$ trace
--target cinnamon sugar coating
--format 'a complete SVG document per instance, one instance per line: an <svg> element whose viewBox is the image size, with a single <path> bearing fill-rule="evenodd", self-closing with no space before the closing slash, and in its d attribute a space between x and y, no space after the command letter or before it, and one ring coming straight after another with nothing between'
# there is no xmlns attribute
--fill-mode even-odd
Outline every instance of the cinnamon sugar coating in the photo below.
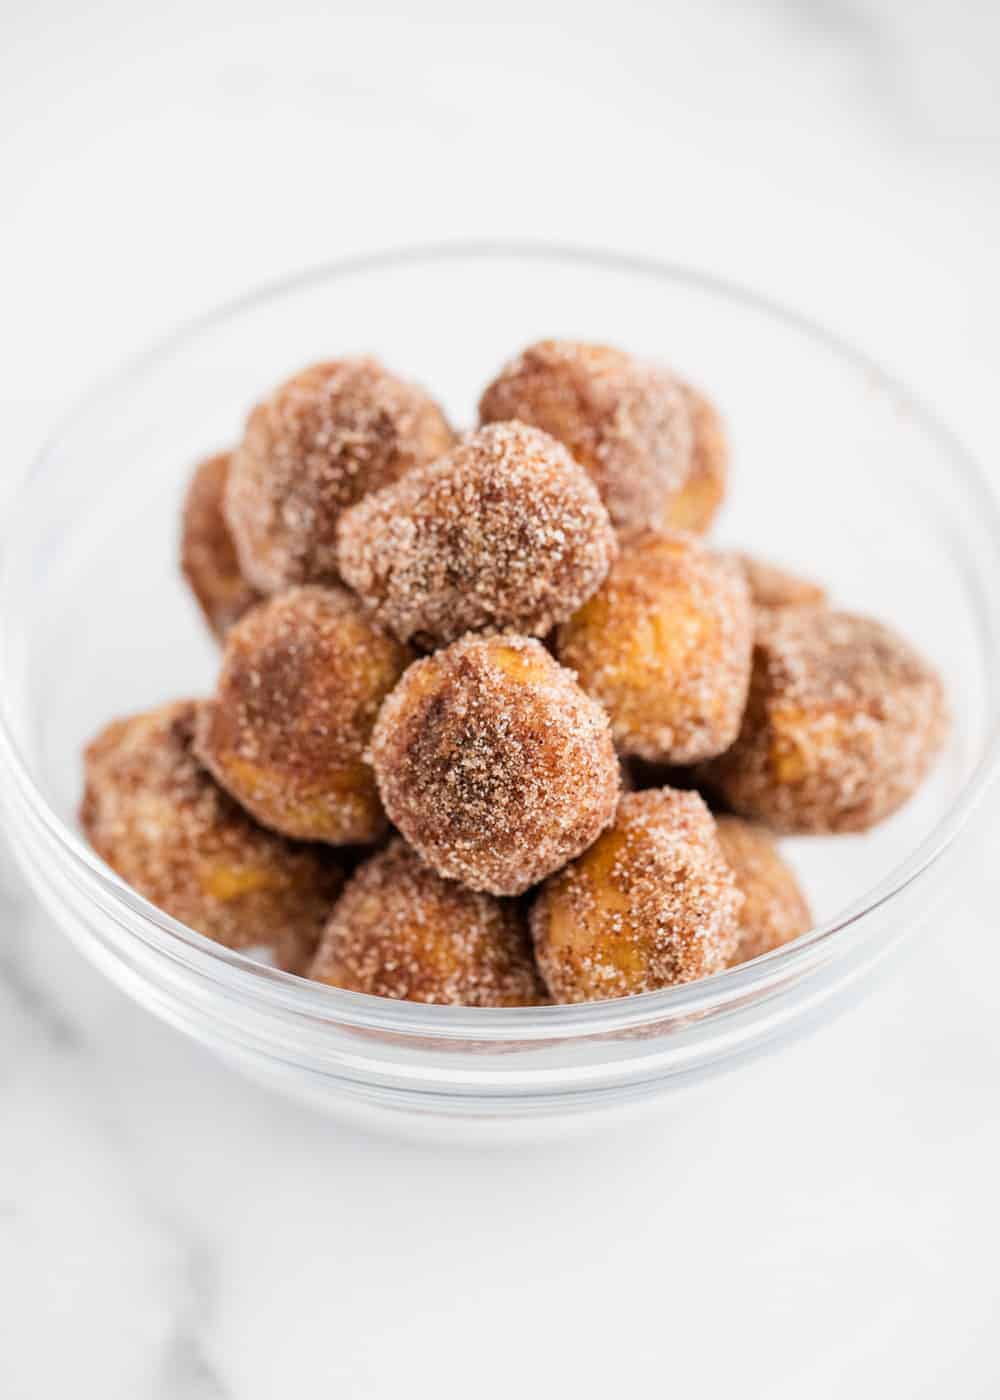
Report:
<svg viewBox="0 0 1000 1400"><path fill-rule="evenodd" d="M458 880L473 889L506 895L519 894L589 845L613 817L619 793L619 769L606 716L537 640L509 636L488 638L467 637L411 666L383 706L373 733L371 753L380 792L389 817L420 855L443 877Z"/></svg>
<svg viewBox="0 0 1000 1400"><path fill-rule="evenodd" d="M941 679L914 649L887 626L869 618L815 607L759 609L749 699L740 733L732 748L699 770L734 811L788 833L864 831L893 813L917 788L942 744L948 727Z"/></svg>
<svg viewBox="0 0 1000 1400"><path fill-rule="evenodd" d="M593 478L616 527L662 524L665 500L680 489L691 473L692 427L688 403L679 381L669 372L611 347L550 339L530 346L506 366L481 396L480 423L517 419L542 429L561 441Z"/></svg>
<svg viewBox="0 0 1000 1400"><path fill-rule="evenodd" d="M538 965L551 995L556 1002L592 1001L642 993L701 978L723 970L736 948L742 898L720 848L711 814L698 794L666 788L624 795L614 824L581 856L547 881L534 904L530 917Z"/></svg>
<svg viewBox="0 0 1000 1400"><path fill-rule="evenodd" d="M364 499L340 518L338 564L343 580L361 596L376 622L404 641L413 641L428 649L457 639L466 632L505 631L541 636L572 613L601 584L616 550L615 533L592 481L561 444L540 430L517 423L497 423L470 434L451 452Z"/></svg>
<svg viewBox="0 0 1000 1400"><path fill-rule="evenodd" d="M222 453L205 460L198 466L190 482L183 505L181 548L181 564L184 575L212 632L221 640L232 625L263 596L243 579L234 542L223 511L223 501L232 454Z"/></svg>
<svg viewBox="0 0 1000 1400"><path fill-rule="evenodd" d="M722 420L717 410L707 397L687 383L680 386L687 404L692 428L692 451L688 475L676 493L669 495L662 524L669 529L680 529L702 534L708 531L722 504L727 490L729 470L729 448Z"/></svg>
<svg viewBox="0 0 1000 1400"><path fill-rule="evenodd" d="M80 814L81 825L94 850L128 883L167 914L231 949L268 948L279 967L301 972L313 954L324 922L343 883L342 864L328 848L295 844L259 827L213 780L197 761L193 749L196 702L182 701L110 723L85 750L85 791Z"/></svg>
<svg viewBox="0 0 1000 1400"><path fill-rule="evenodd" d="M347 845L373 842L387 826L370 768L362 759L379 707L412 658L409 649L373 628L358 602L343 589L309 586L289 590L254 609L228 633L216 695L200 707L197 728L197 753L219 782L262 824L293 838Z"/></svg>
<svg viewBox="0 0 1000 1400"><path fill-rule="evenodd" d="M804 934L812 925L811 910L794 872L781 855L773 835L764 827L726 814L716 818L717 835L724 857L734 873L737 887L745 898L739 919L739 941L728 965L734 966L762 955Z"/></svg>
<svg viewBox="0 0 1000 1400"><path fill-rule="evenodd" d="M709 551L694 535L645 530L623 537L621 553L599 591L557 632L556 651L561 662L576 672L581 686L606 708L620 752L656 762L685 765L720 753L734 741L739 727L748 686L753 624L748 592L741 571L731 560Z"/></svg>
<svg viewBox="0 0 1000 1400"><path fill-rule="evenodd" d="M744 572L754 606L760 608L779 608L809 605L822 606L827 602L826 590L819 584L762 559L741 552L735 556Z"/></svg>
<svg viewBox="0 0 1000 1400"><path fill-rule="evenodd" d="M372 358L349 358L316 364L293 376L251 412L242 441L234 453L226 495L226 511L244 577L266 594L299 583L330 583L336 580L336 526L341 512L369 492L396 480L412 467L432 460L450 447L454 437L439 407L423 390L398 378Z"/></svg>
<svg viewBox="0 0 1000 1400"><path fill-rule="evenodd" d="M548 1000L536 969L522 903L471 890L437 875L401 838L395 838L386 849L369 858L351 877L329 920L309 976L348 990L416 1002L485 1007L537 1005Z"/></svg>

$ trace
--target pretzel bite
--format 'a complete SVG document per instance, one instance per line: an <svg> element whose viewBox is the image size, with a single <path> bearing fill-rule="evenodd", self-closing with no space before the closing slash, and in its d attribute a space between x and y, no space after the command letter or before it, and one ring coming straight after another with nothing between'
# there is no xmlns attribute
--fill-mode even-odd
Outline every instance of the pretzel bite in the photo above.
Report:
<svg viewBox="0 0 1000 1400"><path fill-rule="evenodd" d="M686 765L723 752L736 738L747 692L753 627L748 592L741 572L732 560L710 552L690 534L644 531L623 539L621 553L601 588L556 634L558 660L575 672L583 688L607 709L619 752L654 762Z"/></svg>
<svg viewBox="0 0 1000 1400"><path fill-rule="evenodd" d="M480 423L517 419L542 429L561 441L593 478L616 526L623 528L662 524L666 500L680 490L691 472L693 436L689 404L679 380L669 372L611 347L548 339L531 346L506 365L481 396Z"/></svg>
<svg viewBox="0 0 1000 1400"><path fill-rule="evenodd" d="M948 721L941 679L914 649L887 626L864 616L812 607L759 610L749 698L740 733L732 747L699 770L702 778L718 791L732 811L786 832L846 832L867 830L895 811L915 792L943 743Z"/></svg>
<svg viewBox="0 0 1000 1400"><path fill-rule="evenodd" d="M453 435L438 405L423 390L403 381L369 357L327 361L304 369L277 389L251 412L242 441L233 456L224 504L244 577L261 592L272 593L294 584L336 582L336 525L342 511L369 492L399 478L412 467L433 460L452 445Z"/></svg>
<svg viewBox="0 0 1000 1400"><path fill-rule="evenodd" d="M396 838L383 850L372 856L355 871L329 919L309 976L336 986L373 995L421 1002L484 1007L536 1005L548 1000L534 964L532 947L522 903L473 891L437 875L402 839Z"/></svg>
<svg viewBox="0 0 1000 1400"><path fill-rule="evenodd" d="M81 825L94 850L130 885L167 914L231 949L267 948L278 966L295 971L304 970L344 879L341 863L329 848L292 843L257 825L215 782L198 762L193 751L196 702L182 701L111 723L92 741L85 751L85 791L81 809Z"/></svg>
<svg viewBox="0 0 1000 1400"><path fill-rule="evenodd" d="M432 464L413 470L397 483L371 495L343 515L340 523L338 561L341 575L369 607L375 621L401 639L430 649L472 632L508 630L541 637L576 610L602 582L617 548L613 528L592 482L558 442L541 431L518 423L497 423L467 436L459 446Z"/></svg>
<svg viewBox="0 0 1000 1400"><path fill-rule="evenodd" d="M379 789L389 817L419 854L439 875L494 894L519 894L589 845L612 819L619 794L619 769L606 716L537 640L506 636L487 638L467 637L413 665L382 707L370 746Z"/></svg>
<svg viewBox="0 0 1000 1400"><path fill-rule="evenodd" d="M202 705L197 724L197 753L216 778L259 822L287 836L344 845L374 842L387 828L371 769L362 758L380 705L412 659L409 650L371 625L358 602L345 589L310 586L292 589L253 609L228 635L215 697Z"/></svg>
<svg viewBox="0 0 1000 1400"><path fill-rule="evenodd" d="M665 788L624 795L614 824L583 854L546 882L533 905L530 917L538 966L555 1002L578 1002L613 998L655 990L704 977L724 969L737 946L742 898L720 847L711 813L697 794Z"/></svg>

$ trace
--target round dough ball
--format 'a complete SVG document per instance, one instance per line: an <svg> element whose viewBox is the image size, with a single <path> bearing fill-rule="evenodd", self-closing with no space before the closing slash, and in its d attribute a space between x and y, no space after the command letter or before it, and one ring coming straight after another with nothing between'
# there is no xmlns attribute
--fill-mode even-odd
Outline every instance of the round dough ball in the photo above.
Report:
<svg viewBox="0 0 1000 1400"><path fill-rule="evenodd" d="M182 517L181 562L183 573L212 632L221 640L232 626L263 596L245 581L241 573L234 542L223 511L223 501L232 454L221 453L202 462L196 470L186 493Z"/></svg>
<svg viewBox="0 0 1000 1400"><path fill-rule="evenodd" d="M356 599L342 589L310 586L289 590L254 609L228 634L216 696L201 706L197 728L197 753L219 782L262 824L293 838L347 845L374 841L387 825L370 768L362 758L380 705L413 657L406 647L372 627Z"/></svg>
<svg viewBox="0 0 1000 1400"><path fill-rule="evenodd" d="M212 779L196 760L193 750L196 702L182 701L111 723L85 750L85 791L80 813L82 827L95 852L136 890L170 916L231 949L268 948L278 966L294 971L304 970L343 882L342 865L327 847L297 845L259 827Z"/></svg>
<svg viewBox="0 0 1000 1400"><path fill-rule="evenodd" d="M522 903L472 891L436 875L401 838L395 838L386 849L369 858L351 877L327 925L309 976L331 985L373 995L420 1002L483 1007L538 1005L547 1001L534 961Z"/></svg>
<svg viewBox="0 0 1000 1400"><path fill-rule="evenodd" d="M688 403L679 381L669 372L611 347L548 339L529 347L507 365L481 396L480 423L517 419L542 429L564 443L575 458L592 475L616 527L661 525L665 500L680 489L689 476L692 456L692 426Z"/></svg>
<svg viewBox="0 0 1000 1400"><path fill-rule="evenodd" d="M336 582L336 525L342 511L371 491L398 479L412 467L432 460L450 447L454 437L438 405L421 389L398 378L372 358L352 358L321 363L299 372L251 412L242 441L234 453L226 495L226 511L244 576L258 589L269 594L293 584Z"/></svg>
<svg viewBox="0 0 1000 1400"><path fill-rule="evenodd" d="M466 638L413 665L382 707L372 739L371 752L381 796L390 818L420 855L443 877L458 880L471 888L509 896L520 893L587 847L613 817L619 792L619 769L606 716L537 640L516 637Z"/></svg>
<svg viewBox="0 0 1000 1400"><path fill-rule="evenodd" d="M593 483L560 443L539 430L519 423L497 423L468 435L459 446L433 463L410 471L401 481L367 497L344 515L340 521L338 563L343 580L361 596L377 622L403 641L413 641L428 649L457 639L466 632L509 631L542 636L577 609L600 585L616 552L615 534Z"/></svg>
<svg viewBox="0 0 1000 1400"><path fill-rule="evenodd" d="M546 882L530 913L538 967L555 1002L577 1002L607 999L656 990L723 971L736 948L741 897L718 843L714 820L699 795L665 788L624 795L614 824L580 857Z"/></svg>
<svg viewBox="0 0 1000 1400"><path fill-rule="evenodd" d="M556 649L559 660L576 673L583 688L606 708L620 752L655 762L685 765L719 754L734 741L740 725L749 679L753 621L747 588L740 569L731 560L708 551L693 535L647 531L628 536L605 582L585 606L557 630Z"/></svg>
<svg viewBox="0 0 1000 1400"><path fill-rule="evenodd" d="M811 910L794 872L783 858L771 833L760 825L727 815L716 817L717 834L724 857L733 871L737 887L745 898L739 920L739 940L729 965L734 966L758 957L800 936L812 926Z"/></svg>
<svg viewBox="0 0 1000 1400"><path fill-rule="evenodd" d="M725 498L729 472L729 448L722 420L714 406L702 393L685 383L682 387L691 419L693 440L690 469L686 479L676 492L668 497L663 522L665 528L686 530L700 534L707 532L714 520Z"/></svg>
<svg viewBox="0 0 1000 1400"><path fill-rule="evenodd" d="M897 810L916 789L943 743L947 725L943 688L939 677L915 650L887 626L866 617L814 607L759 609L749 699L739 736L732 747L700 771L734 811L784 832L848 832L868 829Z"/></svg>

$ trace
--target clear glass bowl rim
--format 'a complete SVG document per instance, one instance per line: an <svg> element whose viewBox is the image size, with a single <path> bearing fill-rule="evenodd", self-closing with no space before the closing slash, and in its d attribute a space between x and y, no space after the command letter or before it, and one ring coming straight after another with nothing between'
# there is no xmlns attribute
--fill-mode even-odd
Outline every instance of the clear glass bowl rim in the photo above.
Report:
<svg viewBox="0 0 1000 1400"><path fill-rule="evenodd" d="M955 840L1000 770L1000 719L992 726L972 776L950 808L922 842L876 884L829 921L790 944L750 963L697 982L614 1001L535 1008L462 1008L397 1001L333 988L263 966L210 940L167 915L119 879L53 810L33 779L15 739L8 691L0 668L0 766L17 789L26 811L94 891L129 914L128 924L154 949L235 995L314 1020L413 1037L501 1042L599 1036L675 1018L706 1017L805 976L834 957L838 935L862 932L864 923L928 871ZM12 615L3 539L16 533L19 503L43 472L49 457L79 417L115 400L132 381L179 352L202 332L275 299L311 285L392 268L459 259L523 259L577 264L691 286L779 321L816 342L879 385L961 473L966 488L1000 540L1000 506L985 469L951 429L873 359L805 315L717 275L644 255L532 240L461 240L380 249L340 258L267 283L185 323L97 384L64 416L31 463L11 501L0 541L0 617ZM985 599L979 623L1000 627L1000 592L995 600ZM990 662L993 682L1000 685L1000 657Z"/></svg>

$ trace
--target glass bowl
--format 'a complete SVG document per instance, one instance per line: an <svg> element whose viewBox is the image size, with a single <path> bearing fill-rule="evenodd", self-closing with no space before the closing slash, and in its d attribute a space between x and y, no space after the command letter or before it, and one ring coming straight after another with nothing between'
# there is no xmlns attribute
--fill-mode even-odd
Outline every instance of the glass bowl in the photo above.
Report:
<svg viewBox="0 0 1000 1400"><path fill-rule="evenodd" d="M44 448L5 524L0 583L0 789L14 850L40 898L85 953L137 1001L249 1072L325 1107L473 1119L546 1118L660 1096L790 1042L864 990L890 950L928 918L948 888L943 859L997 766L1000 705L1000 513L983 472L947 431L874 365L807 321L713 278L626 256L532 246L456 245L358 257L267 288L184 329L91 395ZM473 1010L392 1002L311 984L221 948L163 914L123 884L83 843L76 827L81 745L111 717L210 688L218 656L178 576L176 535L180 498L195 460L234 441L248 408L264 389L313 359L366 350L433 389L458 425L472 423L479 390L510 352L547 335L610 341L670 363L719 402L734 443L733 487L716 536L821 578L839 602L894 622L932 658L946 677L954 721L948 748L929 782L904 810L870 835L788 842L820 921L810 934L765 958L702 982L616 1002L535 1009Z"/></svg>

